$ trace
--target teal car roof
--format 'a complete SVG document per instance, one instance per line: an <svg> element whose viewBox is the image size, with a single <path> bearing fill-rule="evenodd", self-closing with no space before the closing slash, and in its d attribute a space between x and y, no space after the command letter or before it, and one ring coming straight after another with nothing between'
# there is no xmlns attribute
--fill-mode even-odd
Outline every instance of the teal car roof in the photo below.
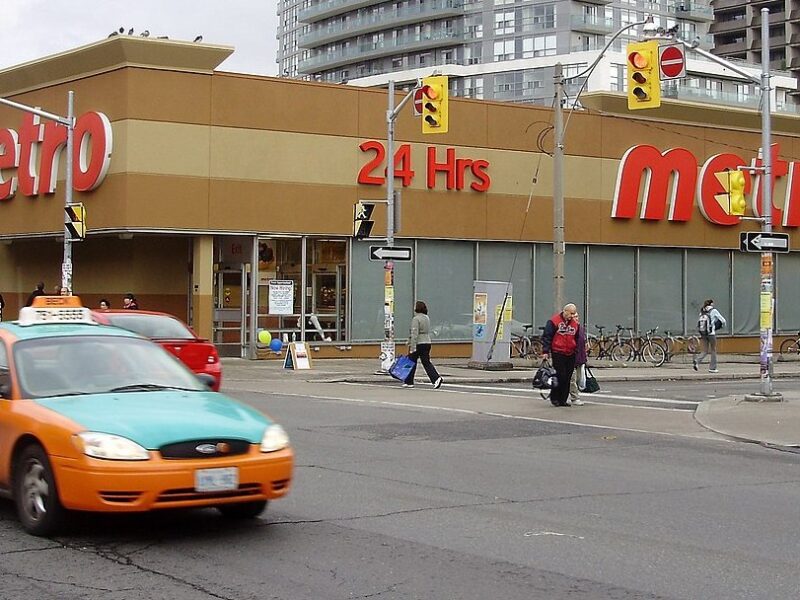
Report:
<svg viewBox="0 0 800 600"><path fill-rule="evenodd" d="M19 340L53 337L96 336L108 336L140 338L138 334L120 328L98 324L78 323L46 323L22 326L15 321L0 323L0 330L8 331Z"/></svg>

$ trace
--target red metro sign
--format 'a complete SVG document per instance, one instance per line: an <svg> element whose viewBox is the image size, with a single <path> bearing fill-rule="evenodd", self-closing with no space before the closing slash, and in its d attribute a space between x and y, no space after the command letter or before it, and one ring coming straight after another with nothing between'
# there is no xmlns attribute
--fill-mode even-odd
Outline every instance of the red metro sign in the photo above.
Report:
<svg viewBox="0 0 800 600"><path fill-rule="evenodd" d="M725 192L713 173L748 165L746 161L737 155L729 153L716 154L707 159L698 172L698 161L688 149L674 148L662 152L650 145L637 145L626 151L621 160L618 171L611 214L612 218L629 219L634 218L639 207L639 218L643 220L667 220L675 222L688 222L692 216L695 200L702 215L713 224L724 226L738 225L741 218L726 214L714 196ZM778 158L779 144L773 144L772 149L773 193L776 180L788 175L783 206L772 206L772 222L786 227L800 227L800 163L783 161ZM749 211L756 216L762 216L761 175L744 171ZM752 159L750 167L762 167L761 158Z"/></svg>
<svg viewBox="0 0 800 600"><path fill-rule="evenodd" d="M25 196L55 193L59 161L67 141L67 128L55 122L40 123L40 117L27 112L18 131L0 128L0 201L12 199L18 191ZM73 151L73 187L75 191L91 191L100 185L107 174L113 146L111 125L107 116L98 112L88 112L77 118L74 130Z"/></svg>

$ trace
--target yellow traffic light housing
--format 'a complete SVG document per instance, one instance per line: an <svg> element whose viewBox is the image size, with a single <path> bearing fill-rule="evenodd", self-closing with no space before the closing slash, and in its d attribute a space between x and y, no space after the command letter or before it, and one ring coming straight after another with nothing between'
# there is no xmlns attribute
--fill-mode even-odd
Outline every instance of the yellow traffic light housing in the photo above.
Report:
<svg viewBox="0 0 800 600"><path fill-rule="evenodd" d="M449 119L448 116L448 78L445 76L433 76L422 79L422 134L444 133L448 132Z"/></svg>
<svg viewBox="0 0 800 600"><path fill-rule="evenodd" d="M737 170L729 173L730 183L730 215L744 216L746 208L746 199L744 194L745 184L745 174L741 171Z"/></svg>
<svg viewBox="0 0 800 600"><path fill-rule="evenodd" d="M660 74L658 62L658 41L652 40L644 42L631 43L627 45L627 97L629 110L656 108L660 107L661 103Z"/></svg>
<svg viewBox="0 0 800 600"><path fill-rule="evenodd" d="M724 192L720 194L715 194L715 198L726 214L734 216L743 216L746 211L746 206L747 202L744 193L746 181L744 171L727 169L713 174L721 184Z"/></svg>

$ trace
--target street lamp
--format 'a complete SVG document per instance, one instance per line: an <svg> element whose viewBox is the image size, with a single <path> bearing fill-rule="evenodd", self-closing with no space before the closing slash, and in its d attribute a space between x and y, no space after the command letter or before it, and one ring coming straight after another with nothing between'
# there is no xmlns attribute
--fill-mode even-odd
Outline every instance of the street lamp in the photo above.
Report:
<svg viewBox="0 0 800 600"><path fill-rule="evenodd" d="M756 77L725 59L699 48L697 39L689 42L678 37L675 28L668 31L656 26L651 14L643 21L624 26L614 34L589 68L575 76L564 78L561 63L557 64L555 70L555 118L554 132L555 138L554 161L554 299L557 311L563 304L563 258L564 254L563 193L563 154L564 138L563 117L564 81L590 75L613 42L624 30L641 25L643 37L647 39L670 39L712 61L724 66L738 75L759 85L762 91L761 114L762 118L761 167L751 167L747 170L762 173L762 215L755 218L761 222L763 234L772 234L772 176L769 50L769 9L761 8L762 72L760 78ZM773 258L772 252L766 251L761 254L760 291L760 389L758 393L744 396L746 400L759 401L782 401L782 395L774 391L772 384L772 360L774 307Z"/></svg>
<svg viewBox="0 0 800 600"><path fill-rule="evenodd" d="M40 109L19 103L0 97L0 104L37 115L56 122L67 127L66 157L65 192L65 208L72 204L73 192L73 154L75 121L74 114L74 92L69 90L68 95L67 117L63 117L44 111ZM65 210L64 219L64 250L63 254L61 288L64 295L72 295L72 242L71 235L67 227L68 218Z"/></svg>
<svg viewBox="0 0 800 600"><path fill-rule="evenodd" d="M694 51L704 57L725 67L760 86L762 94L761 105L762 139L761 144L762 167L748 167L747 170L761 174L762 211L761 216L754 219L761 222L761 233L769 236L772 232L772 184L773 174L771 152L771 95L769 57L770 53L769 34L769 8L761 8L762 71L759 79L731 62L698 47L697 40L689 42L678 37L674 31L665 34L657 30L649 36L656 39L671 39ZM765 250L761 255L759 298L760 314L760 388L758 393L744 396L746 400L757 401L782 401L782 395L774 391L772 381L773 322L774 316L774 270L773 253ZM646 30L652 32L652 27L643 27L643 34Z"/></svg>

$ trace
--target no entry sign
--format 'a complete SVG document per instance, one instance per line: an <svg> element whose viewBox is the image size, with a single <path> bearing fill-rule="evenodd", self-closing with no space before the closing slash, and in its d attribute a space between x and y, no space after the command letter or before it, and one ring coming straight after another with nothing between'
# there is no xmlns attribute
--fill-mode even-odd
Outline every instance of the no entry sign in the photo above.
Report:
<svg viewBox="0 0 800 600"><path fill-rule="evenodd" d="M662 80L667 79L675 79L684 77L686 73L685 55L683 46L679 44L662 46L659 49L659 64Z"/></svg>
<svg viewBox="0 0 800 600"><path fill-rule="evenodd" d="M423 100L423 92L422 88L415 90L413 100L413 104L414 116L422 116Z"/></svg>

